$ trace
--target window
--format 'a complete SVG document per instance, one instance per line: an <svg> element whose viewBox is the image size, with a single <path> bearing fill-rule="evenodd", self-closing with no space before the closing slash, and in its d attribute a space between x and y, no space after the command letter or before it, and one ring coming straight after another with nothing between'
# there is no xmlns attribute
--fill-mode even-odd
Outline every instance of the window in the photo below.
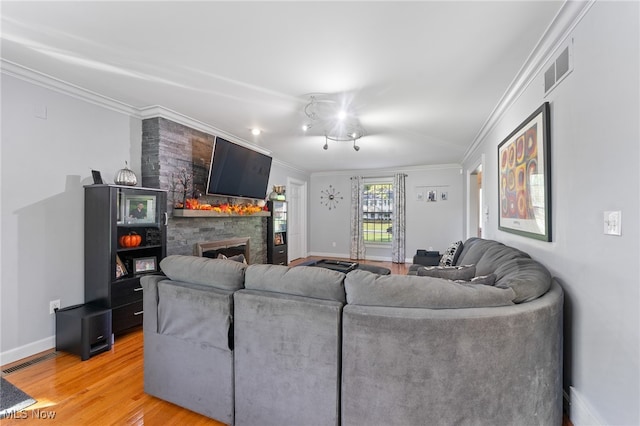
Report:
<svg viewBox="0 0 640 426"><path fill-rule="evenodd" d="M393 185L390 181L389 183L365 183L363 201L363 231L365 243L390 243L392 234Z"/></svg>

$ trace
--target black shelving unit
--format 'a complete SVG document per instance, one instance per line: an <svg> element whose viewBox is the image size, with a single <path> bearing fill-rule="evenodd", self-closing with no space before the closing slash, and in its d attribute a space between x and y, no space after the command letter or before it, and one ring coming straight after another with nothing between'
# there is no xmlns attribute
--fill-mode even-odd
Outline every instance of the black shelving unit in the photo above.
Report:
<svg viewBox="0 0 640 426"><path fill-rule="evenodd" d="M117 335L142 324L143 315L142 288L140 284L140 277L146 274L159 273L159 263L166 255L166 191L148 188L113 185L90 185L85 187L85 302L112 309L112 332ZM139 244L133 247L124 246L123 238L128 236L139 236ZM142 210L136 213L139 204Z"/></svg>
<svg viewBox="0 0 640 426"><path fill-rule="evenodd" d="M267 223L267 261L271 264L288 265L287 250L287 205L286 201L268 201L268 208L271 213Z"/></svg>

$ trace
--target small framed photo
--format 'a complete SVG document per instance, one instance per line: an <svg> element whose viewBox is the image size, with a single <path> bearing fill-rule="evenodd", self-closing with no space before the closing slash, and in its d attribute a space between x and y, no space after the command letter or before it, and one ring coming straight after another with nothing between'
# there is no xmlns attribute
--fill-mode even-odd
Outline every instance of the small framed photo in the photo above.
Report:
<svg viewBox="0 0 640 426"><path fill-rule="evenodd" d="M280 245L284 244L284 237L282 232L277 232L279 233L275 233L274 238L274 245Z"/></svg>
<svg viewBox="0 0 640 426"><path fill-rule="evenodd" d="M427 201L430 202L436 202L437 200L437 191L435 190L429 190L427 193Z"/></svg>
<svg viewBox="0 0 640 426"><path fill-rule="evenodd" d="M127 275L128 273L124 263L122 261L118 255L116 255L116 278L121 278Z"/></svg>
<svg viewBox="0 0 640 426"><path fill-rule="evenodd" d="M103 181L101 176L101 172L96 170L92 170L92 176L94 184L103 184Z"/></svg>
<svg viewBox="0 0 640 426"><path fill-rule="evenodd" d="M152 257L136 258L133 259L133 270L134 274L139 274L153 272L157 271L157 260L155 256L150 256Z"/></svg>
<svg viewBox="0 0 640 426"><path fill-rule="evenodd" d="M155 216L156 210L156 195L150 195L148 196L125 196L124 216L126 217L125 223L153 223L157 220Z"/></svg>
<svg viewBox="0 0 640 426"><path fill-rule="evenodd" d="M448 199L448 192L444 191L442 191L441 194L441 200L443 201L447 201Z"/></svg>

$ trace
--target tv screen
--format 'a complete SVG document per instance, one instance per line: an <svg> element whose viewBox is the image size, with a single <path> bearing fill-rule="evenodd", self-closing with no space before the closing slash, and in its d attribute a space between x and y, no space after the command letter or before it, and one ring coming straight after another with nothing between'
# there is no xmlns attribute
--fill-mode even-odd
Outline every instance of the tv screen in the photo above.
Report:
<svg viewBox="0 0 640 426"><path fill-rule="evenodd" d="M265 199L272 161L271 157L217 137L214 144L207 188L207 193L213 195L231 196L256 199Z"/></svg>

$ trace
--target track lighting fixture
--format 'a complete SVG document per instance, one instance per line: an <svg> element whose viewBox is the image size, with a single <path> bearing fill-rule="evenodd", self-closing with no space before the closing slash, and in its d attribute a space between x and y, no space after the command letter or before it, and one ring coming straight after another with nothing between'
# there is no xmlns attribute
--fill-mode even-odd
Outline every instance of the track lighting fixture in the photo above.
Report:
<svg viewBox="0 0 640 426"><path fill-rule="evenodd" d="M340 101L334 96L327 94L312 94L304 108L304 113L309 121L303 124L302 129L308 134L312 134L311 129L315 131L313 134L317 136L324 135L325 139L324 150L328 150L328 140L340 142L353 141L353 147L355 151L359 151L360 147L356 145L356 141L365 135L365 130L361 125L358 117L353 109L349 107L348 102Z"/></svg>

